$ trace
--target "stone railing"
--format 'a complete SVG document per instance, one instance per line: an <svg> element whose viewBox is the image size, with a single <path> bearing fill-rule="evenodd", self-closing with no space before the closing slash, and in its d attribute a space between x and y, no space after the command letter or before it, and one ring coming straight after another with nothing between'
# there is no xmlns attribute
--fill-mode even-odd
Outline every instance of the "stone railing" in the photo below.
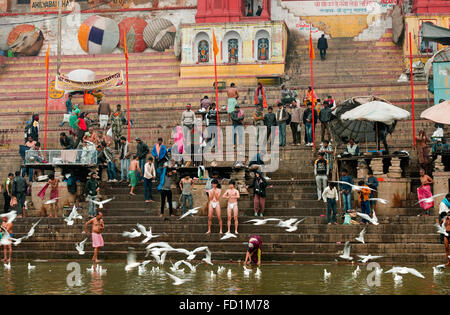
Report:
<svg viewBox="0 0 450 315"><path fill-rule="evenodd" d="M27 166L30 165L97 165L97 151L94 149L84 149L82 150L30 150L26 151L24 164Z"/></svg>

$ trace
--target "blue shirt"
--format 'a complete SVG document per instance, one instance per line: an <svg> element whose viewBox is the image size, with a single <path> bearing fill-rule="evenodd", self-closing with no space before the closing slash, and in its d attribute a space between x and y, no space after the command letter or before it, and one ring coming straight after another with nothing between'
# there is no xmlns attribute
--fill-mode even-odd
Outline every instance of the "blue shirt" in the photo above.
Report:
<svg viewBox="0 0 450 315"><path fill-rule="evenodd" d="M67 113L71 113L72 111L72 102L70 98L68 99L67 99L65 103L66 107Z"/></svg>
<svg viewBox="0 0 450 315"><path fill-rule="evenodd" d="M345 176L342 176L340 177L340 181L346 182L352 184L354 184L352 177L349 175ZM352 187L350 185L344 184L339 184L340 191L341 190L347 190L351 191Z"/></svg>
<svg viewBox="0 0 450 315"><path fill-rule="evenodd" d="M378 181L376 177L373 176L368 178L368 186L373 189L376 190L377 190L378 185Z"/></svg>

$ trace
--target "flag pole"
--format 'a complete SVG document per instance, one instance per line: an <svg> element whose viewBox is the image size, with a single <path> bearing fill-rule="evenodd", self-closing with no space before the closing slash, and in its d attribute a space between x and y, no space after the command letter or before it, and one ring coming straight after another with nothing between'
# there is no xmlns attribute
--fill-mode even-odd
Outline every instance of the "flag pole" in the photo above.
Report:
<svg viewBox="0 0 450 315"><path fill-rule="evenodd" d="M309 42L310 50L310 60L311 80L311 84L312 112L312 122L313 142L313 149L315 149L315 117L314 113L315 109L314 94L313 75L313 49L311 32L312 24L310 24L310 44Z"/></svg>
<svg viewBox="0 0 450 315"><path fill-rule="evenodd" d="M49 82L49 44L48 44L45 62L46 64L46 89L45 108L45 123L44 142L44 150L46 150L47 146L47 127L48 107L48 94L49 86L48 88Z"/></svg>
<svg viewBox="0 0 450 315"><path fill-rule="evenodd" d="M128 54L126 40L126 32L124 32L124 49L125 53L126 71L126 83L127 103L127 114L128 134L128 142L131 142L131 137L130 118L129 98L129 90L128 65Z"/></svg>
<svg viewBox="0 0 450 315"><path fill-rule="evenodd" d="M216 104L217 124L217 131L218 147L220 147L219 126L220 126L219 113L219 105L218 90L217 71L216 56L218 52L218 47L216 39L214 29L213 31L213 48L214 60L215 80L215 86L216 100ZM218 150L218 148L215 149Z"/></svg>
<svg viewBox="0 0 450 315"><path fill-rule="evenodd" d="M413 144L414 148L416 144L415 133L415 119L414 100L414 94L413 79L413 75L412 56L412 47L411 32L409 32L409 42L410 62L410 74L411 88L412 108L412 116L413 136Z"/></svg>

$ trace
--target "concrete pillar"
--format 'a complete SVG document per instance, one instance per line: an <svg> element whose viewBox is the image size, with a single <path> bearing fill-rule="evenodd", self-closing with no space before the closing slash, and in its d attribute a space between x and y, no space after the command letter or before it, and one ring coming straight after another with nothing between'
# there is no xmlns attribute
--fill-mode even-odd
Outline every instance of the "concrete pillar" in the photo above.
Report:
<svg viewBox="0 0 450 315"><path fill-rule="evenodd" d="M373 172L374 176L379 177L377 176L384 175L383 170L383 163L382 158L373 158L371 161L370 166Z"/></svg>
<svg viewBox="0 0 450 315"><path fill-rule="evenodd" d="M391 166L390 166L388 174L387 174L389 178L401 178L402 176L402 170L400 166L400 162L401 162L400 158L396 157L393 157L391 160Z"/></svg>
<svg viewBox="0 0 450 315"><path fill-rule="evenodd" d="M368 172L368 167L364 159L358 159L357 172L357 178L365 180L367 178Z"/></svg>

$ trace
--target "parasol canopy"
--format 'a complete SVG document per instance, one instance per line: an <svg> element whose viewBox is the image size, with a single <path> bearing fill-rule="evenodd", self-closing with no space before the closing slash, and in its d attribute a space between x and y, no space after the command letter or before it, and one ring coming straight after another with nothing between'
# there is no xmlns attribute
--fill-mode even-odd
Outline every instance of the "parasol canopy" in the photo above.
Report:
<svg viewBox="0 0 450 315"><path fill-rule="evenodd" d="M384 102L375 100L361 105L351 110L344 113L340 117L342 121L349 120L362 120L376 122L381 122L387 125L391 125L397 120L405 120L409 118L410 114L409 112L405 110L391 104Z"/></svg>
<svg viewBox="0 0 450 315"><path fill-rule="evenodd" d="M85 69L77 69L68 73L67 77L71 80L79 82L87 82L94 81L95 79L95 72Z"/></svg>
<svg viewBox="0 0 450 315"><path fill-rule="evenodd" d="M439 123L446 124L450 124L450 100L448 100L443 102L436 105L432 106L421 113L420 117L426 119Z"/></svg>

